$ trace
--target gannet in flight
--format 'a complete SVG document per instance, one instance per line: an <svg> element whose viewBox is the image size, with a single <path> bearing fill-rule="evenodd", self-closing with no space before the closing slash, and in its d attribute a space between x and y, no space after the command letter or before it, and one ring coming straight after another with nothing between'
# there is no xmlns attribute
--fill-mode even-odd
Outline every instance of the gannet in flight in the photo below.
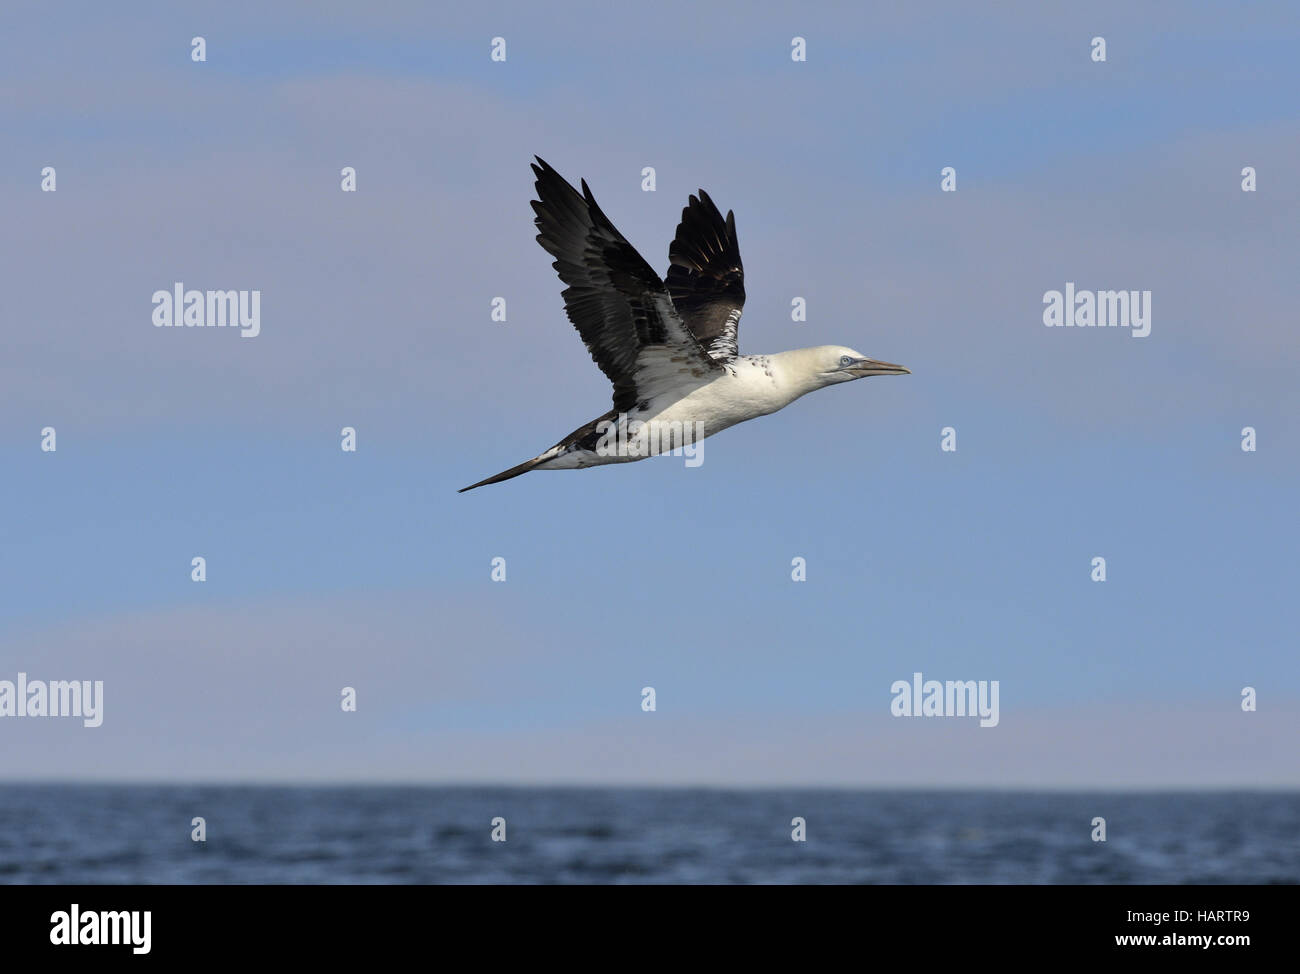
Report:
<svg viewBox="0 0 1300 974"><path fill-rule="evenodd" d="M597 365L613 384L613 408L535 457L459 491L507 480L533 470L570 469L637 460L681 446L681 435L697 439L782 408L811 391L873 375L911 374L906 367L875 360L843 346L820 346L764 355L738 355L738 324L746 296L733 212L724 219L706 192L690 197L669 250L670 267L663 281L605 216L583 179L581 195L539 156L533 166L538 200L532 202L540 245L556 258L553 265L564 285L565 309Z"/></svg>

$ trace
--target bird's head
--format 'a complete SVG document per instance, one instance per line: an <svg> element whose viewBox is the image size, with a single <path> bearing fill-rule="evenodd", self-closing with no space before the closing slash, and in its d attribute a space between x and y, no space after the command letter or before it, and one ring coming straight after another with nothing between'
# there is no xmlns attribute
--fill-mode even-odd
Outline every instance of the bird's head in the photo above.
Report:
<svg viewBox="0 0 1300 974"><path fill-rule="evenodd" d="M823 386L871 376L910 374L910 370L903 366L872 359L852 349L841 346L820 346L809 350L811 362Z"/></svg>

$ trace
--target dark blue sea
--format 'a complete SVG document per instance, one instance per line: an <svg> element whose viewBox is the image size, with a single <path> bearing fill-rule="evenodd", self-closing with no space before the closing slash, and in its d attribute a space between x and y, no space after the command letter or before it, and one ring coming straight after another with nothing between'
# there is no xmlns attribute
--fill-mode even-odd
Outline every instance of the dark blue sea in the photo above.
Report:
<svg viewBox="0 0 1300 974"><path fill-rule="evenodd" d="M1300 793L1203 793L1103 794L886 791L399 787L209 787L0 785L0 883L222 883L866 883L899 884L1000 883L1294 883L1300 880ZM1107 841L1092 842L1092 819L1105 817ZM206 821L206 842L191 841L193 817ZM806 820L806 842L790 839L795 816ZM493 818L505 818L505 842L492 842Z"/></svg>

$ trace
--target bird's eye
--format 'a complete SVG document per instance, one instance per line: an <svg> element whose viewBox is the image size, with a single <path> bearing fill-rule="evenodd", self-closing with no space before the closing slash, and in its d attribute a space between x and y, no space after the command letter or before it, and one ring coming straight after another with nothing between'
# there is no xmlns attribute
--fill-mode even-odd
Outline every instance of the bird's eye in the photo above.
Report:
<svg viewBox="0 0 1300 974"><path fill-rule="evenodd" d="M846 367L852 364L854 360L849 356L845 355L840 357L839 361L840 367Z"/></svg>

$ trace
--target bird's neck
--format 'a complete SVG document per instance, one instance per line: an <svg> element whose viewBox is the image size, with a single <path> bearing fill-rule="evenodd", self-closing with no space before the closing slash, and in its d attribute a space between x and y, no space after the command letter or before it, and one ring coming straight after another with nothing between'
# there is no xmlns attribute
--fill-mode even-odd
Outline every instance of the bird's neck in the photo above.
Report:
<svg viewBox="0 0 1300 974"><path fill-rule="evenodd" d="M785 401L782 405L788 404L808 393L826 386L825 377L817 367L815 357L812 349L797 349L768 355L780 391Z"/></svg>

